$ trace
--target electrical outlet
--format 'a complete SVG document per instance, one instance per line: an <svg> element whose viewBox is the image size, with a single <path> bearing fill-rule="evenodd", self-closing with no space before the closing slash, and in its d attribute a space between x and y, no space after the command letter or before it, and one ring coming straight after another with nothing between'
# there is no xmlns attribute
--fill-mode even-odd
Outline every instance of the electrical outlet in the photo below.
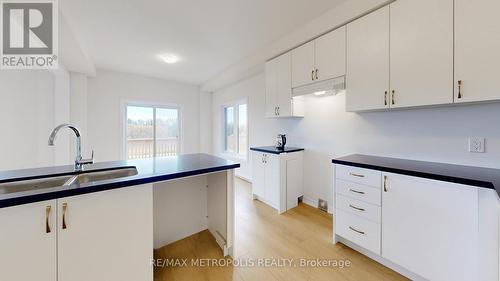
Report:
<svg viewBox="0 0 500 281"><path fill-rule="evenodd" d="M485 151L485 138L479 137L473 137L469 138L469 152L474 153L484 153Z"/></svg>

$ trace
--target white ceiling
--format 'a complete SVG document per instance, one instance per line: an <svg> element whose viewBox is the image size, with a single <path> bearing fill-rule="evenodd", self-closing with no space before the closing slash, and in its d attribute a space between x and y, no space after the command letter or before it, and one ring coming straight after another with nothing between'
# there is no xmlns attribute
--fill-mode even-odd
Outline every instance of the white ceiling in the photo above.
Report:
<svg viewBox="0 0 500 281"><path fill-rule="evenodd" d="M179 1L165 0L66 0L60 2L60 8L79 42L98 68L108 69L157 77L196 84L200 84L208 80L232 65L327 11L345 0L183 0ZM165 64L156 57L163 53L174 53L183 58L179 63L171 65Z"/></svg>

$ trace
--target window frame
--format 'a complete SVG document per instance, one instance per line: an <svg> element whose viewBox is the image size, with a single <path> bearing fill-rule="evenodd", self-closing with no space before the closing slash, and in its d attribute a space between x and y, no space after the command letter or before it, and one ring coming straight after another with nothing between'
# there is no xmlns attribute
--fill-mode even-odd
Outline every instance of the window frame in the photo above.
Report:
<svg viewBox="0 0 500 281"><path fill-rule="evenodd" d="M146 107L153 108L153 155L156 155L156 109L176 109L178 112L177 116L178 120L178 144L177 155L183 154L183 123L182 118L183 106L178 104L174 104L157 102L135 101L126 100L121 102L121 107L122 137L122 158L125 160L130 160L127 155L128 151L127 130L128 106L137 107Z"/></svg>
<svg viewBox="0 0 500 281"><path fill-rule="evenodd" d="M222 137L221 150L223 155L227 157L239 159L244 160L248 160L249 154L249 142L250 128L248 104L248 98L244 98L233 101L225 103L221 105L221 113L222 121L221 119L222 128L221 133ZM240 154L239 149L239 110L239 105L246 105L247 111L247 134L246 138L247 142L247 146L245 155ZM235 133L234 133L236 152L231 152L226 150L226 117L225 110L229 107L234 107L234 113L233 113Z"/></svg>

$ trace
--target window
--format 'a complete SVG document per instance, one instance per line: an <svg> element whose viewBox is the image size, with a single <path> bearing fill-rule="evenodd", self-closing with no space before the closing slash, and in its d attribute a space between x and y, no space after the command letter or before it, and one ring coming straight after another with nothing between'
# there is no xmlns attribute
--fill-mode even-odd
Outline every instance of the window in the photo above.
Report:
<svg viewBox="0 0 500 281"><path fill-rule="evenodd" d="M180 132L179 118L180 112L179 108L172 107L142 106L136 106L128 105L126 109L126 158L130 159L147 158L155 156L160 157L178 155L180 150L179 136Z"/></svg>
<svg viewBox="0 0 500 281"><path fill-rule="evenodd" d="M224 152L230 154L246 157L248 149L248 131L247 108L247 103L241 102L225 106L223 111L224 119Z"/></svg>

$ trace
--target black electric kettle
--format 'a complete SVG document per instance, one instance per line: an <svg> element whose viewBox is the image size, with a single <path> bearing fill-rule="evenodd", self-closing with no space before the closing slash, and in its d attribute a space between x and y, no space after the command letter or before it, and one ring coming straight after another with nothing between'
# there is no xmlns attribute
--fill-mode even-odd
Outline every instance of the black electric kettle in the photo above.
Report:
<svg viewBox="0 0 500 281"><path fill-rule="evenodd" d="M276 148L280 150L284 150L286 143L286 135L284 134L278 134L278 135L276 139Z"/></svg>

